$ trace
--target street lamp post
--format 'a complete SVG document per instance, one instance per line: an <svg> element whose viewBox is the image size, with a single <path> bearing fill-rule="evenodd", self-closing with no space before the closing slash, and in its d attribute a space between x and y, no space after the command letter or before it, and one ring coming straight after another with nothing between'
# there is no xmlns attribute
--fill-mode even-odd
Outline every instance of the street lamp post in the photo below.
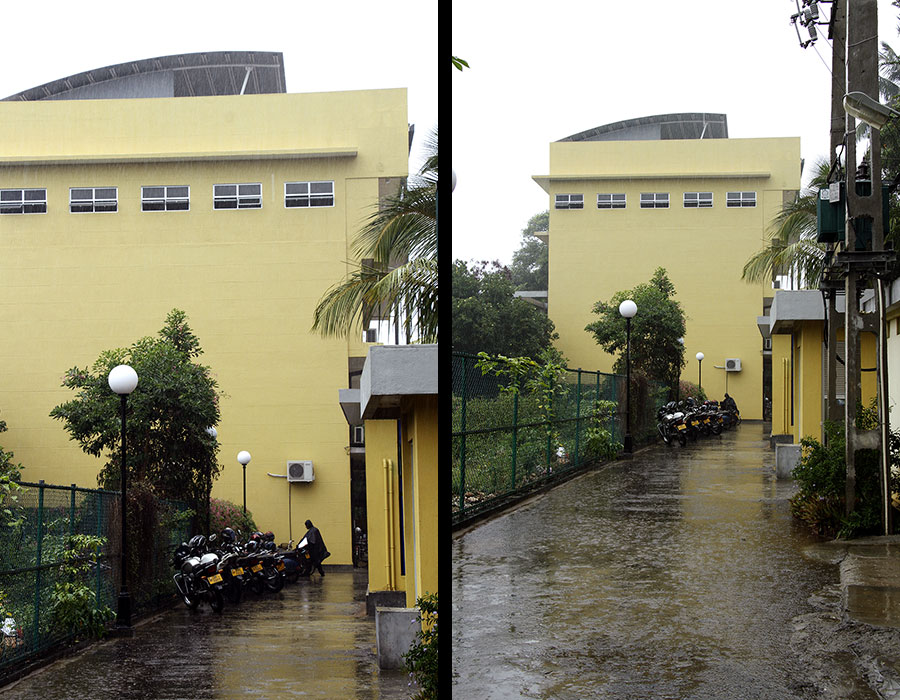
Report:
<svg viewBox="0 0 900 700"><path fill-rule="evenodd" d="M623 450L626 455L631 455L633 450L631 430L630 409L630 336L631 320L635 315L637 311L637 307L634 301L629 299L622 302L619 307L619 312L622 317L626 319L626 427Z"/></svg>
<svg viewBox="0 0 900 700"><path fill-rule="evenodd" d="M242 464L243 468L243 511L246 515L246 466L251 460L251 456L249 452L245 451L240 451L237 456L237 461Z"/></svg>
<svg viewBox="0 0 900 700"><path fill-rule="evenodd" d="M207 468L206 483L207 487L206 500L206 525L207 537L210 533L211 486L211 463L207 463ZM214 442L217 437L217 429L211 426L206 429L206 433Z"/></svg>
<svg viewBox="0 0 900 700"><path fill-rule="evenodd" d="M698 386L702 391L702 361L705 356L701 351L696 354L696 358L698 361Z"/></svg>
<svg viewBox="0 0 900 700"><path fill-rule="evenodd" d="M121 402L121 448L122 452L121 467L121 570L120 591L118 599L116 626L118 630L128 632L132 631L131 620L131 601L127 585L127 564L128 560L127 533L127 479L126 456L126 419L127 397L136 388L138 381L138 376L134 369L127 365L118 365L111 370L108 376L108 383L112 391L120 396Z"/></svg>

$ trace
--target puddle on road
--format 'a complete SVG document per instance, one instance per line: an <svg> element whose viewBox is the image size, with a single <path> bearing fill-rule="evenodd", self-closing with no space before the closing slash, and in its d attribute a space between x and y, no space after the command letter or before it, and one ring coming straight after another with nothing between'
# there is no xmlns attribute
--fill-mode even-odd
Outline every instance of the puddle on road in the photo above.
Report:
<svg viewBox="0 0 900 700"><path fill-rule="evenodd" d="M837 578L836 566L803 558L802 549L813 541L790 517L787 501L791 488L773 479L773 454L761 439L761 425L748 424L723 436L676 449L657 449L578 478L551 491L527 507L495 519L457 538L453 544L453 691L469 698L741 698L752 688L756 698L814 697L789 649L791 618L809 610L808 595Z"/></svg>

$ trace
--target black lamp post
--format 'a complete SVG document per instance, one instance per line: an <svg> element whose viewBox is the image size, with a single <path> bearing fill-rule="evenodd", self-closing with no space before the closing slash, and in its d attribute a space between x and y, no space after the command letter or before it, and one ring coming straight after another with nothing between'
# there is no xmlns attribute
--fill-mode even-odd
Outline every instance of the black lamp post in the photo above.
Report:
<svg viewBox="0 0 900 700"><path fill-rule="evenodd" d="M702 361L705 356L701 351L696 354L696 358L698 361L698 387L702 390Z"/></svg>
<svg viewBox="0 0 900 700"><path fill-rule="evenodd" d="M240 451L237 456L237 461L242 464L243 468L243 511L246 515L246 466L251 460L251 456L249 452L245 451Z"/></svg>
<svg viewBox="0 0 900 700"><path fill-rule="evenodd" d="M112 391L119 395L121 400L121 441L122 445L121 480L121 583L118 601L116 624L117 629L124 632L131 632L131 601L127 586L127 564L128 560L127 533L127 479L126 456L126 419L127 397L137 387L138 377L134 369L127 365L118 365L111 370L108 376L108 383Z"/></svg>
<svg viewBox="0 0 900 700"><path fill-rule="evenodd" d="M633 450L633 444L631 432L630 407L630 334L631 320L635 315L637 311L637 305L630 299L622 302L619 307L619 314L626 319L626 428L624 440L623 452L627 455L631 455Z"/></svg>

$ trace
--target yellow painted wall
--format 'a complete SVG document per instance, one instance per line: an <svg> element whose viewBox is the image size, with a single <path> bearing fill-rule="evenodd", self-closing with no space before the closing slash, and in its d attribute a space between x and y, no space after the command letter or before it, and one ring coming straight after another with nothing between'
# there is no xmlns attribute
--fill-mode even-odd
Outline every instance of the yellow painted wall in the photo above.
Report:
<svg viewBox="0 0 900 700"><path fill-rule="evenodd" d="M437 593L438 589L438 404L436 396L411 399L408 406L410 431L412 436L411 449L412 482L409 491L414 514L413 527L414 547L413 576L407 576L407 607L414 607L417 598L428 593Z"/></svg>
<svg viewBox="0 0 900 700"><path fill-rule="evenodd" d="M893 428L900 424L900 378L900 307L889 309L887 314L888 322L887 348L888 362L889 404L891 411L889 420Z"/></svg>
<svg viewBox="0 0 900 700"><path fill-rule="evenodd" d="M247 506L261 529L274 531L279 542L302 536L307 517L321 529L336 564L351 562L348 427L337 400L337 389L348 386L347 357L366 354L362 340L324 339L309 332L315 302L348 270L349 242L376 205L379 179L407 176L408 138L405 89L337 93L19 103L0 102L0 188L46 187L49 211L45 214L0 216L0 406L0 415L10 426L1 443L25 466L24 479L94 487L101 461L84 455L48 412L73 394L59 386L66 368L90 365L104 349L125 346L160 329L170 309L183 308L223 392L218 438L223 471L212 494L241 504L242 471L235 454L247 449L253 457L247 468ZM285 181L334 180L335 207L287 209L284 205ZM119 212L74 214L68 211L69 187L118 186ZM191 203L189 212L141 212L141 187L154 185L190 185ZM262 209L212 210L213 184L262 183ZM284 474L289 459L312 459L316 478L312 484L291 484L266 474Z"/></svg>
<svg viewBox="0 0 900 700"><path fill-rule="evenodd" d="M822 424L824 407L823 366L823 323L819 321L809 321L797 324L793 333L777 333L772 335L773 388L772 405L772 435L792 435L794 443L799 443L801 438L809 436L823 440ZM873 333L862 333L861 337L861 367L874 367L876 360L876 339ZM876 381L875 372L862 372L860 378L863 405L867 405L876 397ZM840 342L844 339L843 329L839 329L837 335ZM838 372L843 372L843 365L838 363Z"/></svg>
<svg viewBox="0 0 900 700"><path fill-rule="evenodd" d="M401 574L400 528L399 495L399 481L397 477L397 420L366 420L365 424L366 444L366 468L368 559L368 591L406 590L406 577ZM388 486L389 477L385 467L386 459L390 462L389 469L391 482ZM388 488L394 495L391 499L388 495Z"/></svg>
<svg viewBox="0 0 900 700"><path fill-rule="evenodd" d="M534 178L548 191L550 211L549 314L561 336L557 343L572 365L609 371L613 361L583 328L597 318L590 310L597 300L608 300L614 293L648 281L657 267L665 267L687 316L683 378L697 382L696 352L703 351L703 386L709 396L722 398L727 388L724 367L726 358L741 358L742 372L728 374L728 393L734 397L745 419L762 418L762 340L755 321L762 312L764 285L750 285L740 279L744 263L764 244L766 227L782 206L785 190L799 189L800 153L798 138L601 142L558 142L550 144L550 176ZM725 208L728 191L756 191L758 205L753 208ZM623 210L597 210L596 195L600 193L626 193L628 206ZM712 209L684 209L683 192L713 191ZM669 209L640 209L641 192L669 192ZM556 210L553 205L556 193L583 193L583 210Z"/></svg>

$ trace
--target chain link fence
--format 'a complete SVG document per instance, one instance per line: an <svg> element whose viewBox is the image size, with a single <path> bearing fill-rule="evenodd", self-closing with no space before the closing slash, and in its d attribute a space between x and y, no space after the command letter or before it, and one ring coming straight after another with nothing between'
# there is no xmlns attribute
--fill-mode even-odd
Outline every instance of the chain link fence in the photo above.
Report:
<svg viewBox="0 0 900 700"><path fill-rule="evenodd" d="M625 376L594 371L566 369L553 399L552 410L548 411L540 392L523 389L517 392L504 391L507 382L478 368L478 356L452 352L452 499L453 526L457 526L595 462L613 457L623 441L625 429ZM632 435L635 446L654 440L656 406L662 402L668 389L633 377L631 397Z"/></svg>
<svg viewBox="0 0 900 700"><path fill-rule="evenodd" d="M119 492L50 485L41 483L18 482L21 488L11 509L12 518L20 523L10 528L7 517L0 524L0 681L34 658L82 634L61 621L54 604L62 597L75 591L92 601L95 609L109 608L115 612L121 581L121 498ZM170 557L174 547L189 536L185 503L158 501L147 530L148 515L132 501L129 491L129 589L134 617L165 607L173 598ZM74 535L88 535L105 539L98 555L76 573L65 565L64 557Z"/></svg>

